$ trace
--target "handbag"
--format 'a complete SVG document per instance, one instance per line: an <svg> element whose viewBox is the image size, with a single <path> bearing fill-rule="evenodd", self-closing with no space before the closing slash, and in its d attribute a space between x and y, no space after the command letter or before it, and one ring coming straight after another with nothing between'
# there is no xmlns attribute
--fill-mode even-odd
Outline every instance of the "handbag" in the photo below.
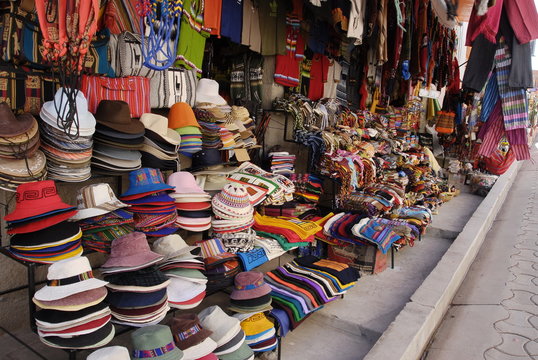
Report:
<svg viewBox="0 0 538 360"><path fill-rule="evenodd" d="M86 73L93 74L105 75L109 77L115 77L115 72L111 64L109 47L110 43L110 31L105 28L97 33L95 36L95 40L92 42L84 60L84 70Z"/></svg>
<svg viewBox="0 0 538 360"><path fill-rule="evenodd" d="M14 40L12 35L14 28L14 18L13 14L15 13L15 2L1 2L0 5L0 58L6 62L10 62L12 58L12 44Z"/></svg>
<svg viewBox="0 0 538 360"><path fill-rule="evenodd" d="M17 70L13 67L8 66L0 68L0 102L5 102L15 111L24 108L25 104L25 88L26 74L19 70Z"/></svg>
<svg viewBox="0 0 538 360"><path fill-rule="evenodd" d="M95 113L98 105L101 100L119 100L127 102L129 105L131 117L135 118L139 118L142 114L151 112L150 97L150 79L145 77L133 76L118 78L111 78L100 76L93 76L83 75L81 83L81 90L87 98L89 111Z"/></svg>
<svg viewBox="0 0 538 360"><path fill-rule="evenodd" d="M149 68L143 65L144 61L140 39L140 35L125 31L118 35L116 54L116 74L121 77L132 76L153 77L156 71Z"/></svg>
<svg viewBox="0 0 538 360"><path fill-rule="evenodd" d="M50 64L48 64L43 57L42 52L43 35L37 17L37 13L33 12L28 12L18 7L15 13L11 15L14 17L12 35L13 39L11 43L11 48L10 52L14 62L19 65L24 65L36 69L46 69L50 68Z"/></svg>
<svg viewBox="0 0 538 360"><path fill-rule="evenodd" d="M151 88L151 108L168 108L175 104L175 103L182 102L188 103L191 107L195 105L195 93L198 80L195 69L190 69L190 70L179 68L171 68L161 71L156 71L150 80Z"/></svg>
<svg viewBox="0 0 538 360"><path fill-rule="evenodd" d="M455 120L455 113L453 112L443 111L439 111L437 114L437 118L435 130L440 134L451 134L454 132Z"/></svg>
<svg viewBox="0 0 538 360"><path fill-rule="evenodd" d="M495 175L501 175L505 173L516 159L515 155L510 146L507 151L506 149L509 145L507 140L504 137L500 139L499 145L493 154L489 157L485 159L485 166L486 170Z"/></svg>

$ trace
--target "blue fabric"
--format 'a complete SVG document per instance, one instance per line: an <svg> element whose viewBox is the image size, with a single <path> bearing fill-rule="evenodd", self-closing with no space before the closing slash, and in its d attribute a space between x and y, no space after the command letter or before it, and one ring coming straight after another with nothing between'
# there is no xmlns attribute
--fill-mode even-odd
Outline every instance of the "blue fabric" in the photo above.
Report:
<svg viewBox="0 0 538 360"><path fill-rule="evenodd" d="M242 0L222 0L221 25L221 35L228 37L235 43L241 44L242 27L243 17L243 9Z"/></svg>
<svg viewBox="0 0 538 360"><path fill-rule="evenodd" d="M244 271L249 271L267 262L268 260L267 256L263 248L256 248L248 252L238 252L237 254L243 266Z"/></svg>
<svg viewBox="0 0 538 360"><path fill-rule="evenodd" d="M290 320L287 314L284 310L278 309L273 308L270 312L270 316L272 316L278 323L280 327L279 330L279 334L282 338L283 337L289 332L290 328Z"/></svg>
<svg viewBox="0 0 538 360"><path fill-rule="evenodd" d="M482 122L486 122L488 119L495 105L500 97L499 92L497 80L497 76L496 71L493 71L486 86L484 94L482 103L482 107L480 116Z"/></svg>

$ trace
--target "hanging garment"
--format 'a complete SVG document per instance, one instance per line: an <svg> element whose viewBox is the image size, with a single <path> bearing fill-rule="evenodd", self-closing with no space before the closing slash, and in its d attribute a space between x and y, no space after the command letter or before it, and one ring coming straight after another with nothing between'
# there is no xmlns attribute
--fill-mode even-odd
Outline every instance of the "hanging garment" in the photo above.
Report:
<svg viewBox="0 0 538 360"><path fill-rule="evenodd" d="M242 0L222 0L221 28L220 34L229 38L233 42L239 44L241 43L242 28L243 14L243 7Z"/></svg>
<svg viewBox="0 0 538 360"><path fill-rule="evenodd" d="M324 86L323 98L336 98L336 91L339 81L340 83L342 69L341 65L335 60L331 59L329 62L327 81Z"/></svg>
<svg viewBox="0 0 538 360"><path fill-rule="evenodd" d="M323 97L323 93L324 85L327 81L328 67L329 63L329 59L325 55L319 54L314 54L310 73L310 82L309 86L308 97L312 100L316 101Z"/></svg>
<svg viewBox="0 0 538 360"><path fill-rule="evenodd" d="M216 35L220 37L221 26L222 4L222 0L206 0L206 3L204 15L204 26L211 29L211 35Z"/></svg>
<svg viewBox="0 0 538 360"><path fill-rule="evenodd" d="M286 55L277 55L276 60L276 67L274 77L275 82L284 86L291 87L297 87L299 84L300 66L301 62L304 57L304 49L305 45L298 26L294 26L288 19L288 28L286 40Z"/></svg>
<svg viewBox="0 0 538 360"><path fill-rule="evenodd" d="M241 40L241 44L248 46L252 51L260 53L261 51L261 34L258 8L254 6L252 0L243 0L243 19Z"/></svg>
<svg viewBox="0 0 538 360"><path fill-rule="evenodd" d="M351 0L351 6L347 36L349 38L355 39L354 44L358 45L362 44L362 40L364 31L364 26L366 6L367 0Z"/></svg>
<svg viewBox="0 0 538 360"><path fill-rule="evenodd" d="M204 27L204 21L203 17L204 11L204 0L184 0L184 9L181 22L180 33L177 51L177 57L176 66L182 66L188 69L194 68L197 72L199 77L201 77L204 52L206 40L210 34L210 29Z"/></svg>

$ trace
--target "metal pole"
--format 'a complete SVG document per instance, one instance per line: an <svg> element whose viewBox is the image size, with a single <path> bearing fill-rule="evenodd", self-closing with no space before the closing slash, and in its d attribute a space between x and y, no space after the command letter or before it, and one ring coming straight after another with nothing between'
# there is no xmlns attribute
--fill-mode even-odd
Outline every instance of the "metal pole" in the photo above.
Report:
<svg viewBox="0 0 538 360"><path fill-rule="evenodd" d="M29 320L30 326L33 332L37 333L37 328L35 322L35 317L36 307L32 299L35 293L35 263L30 263L27 270L28 282L28 296L29 316Z"/></svg>

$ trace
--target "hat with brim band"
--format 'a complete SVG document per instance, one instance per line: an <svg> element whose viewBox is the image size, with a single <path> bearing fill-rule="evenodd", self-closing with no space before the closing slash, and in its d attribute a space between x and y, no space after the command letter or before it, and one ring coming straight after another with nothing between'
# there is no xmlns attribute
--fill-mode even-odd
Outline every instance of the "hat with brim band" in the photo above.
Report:
<svg viewBox="0 0 538 360"><path fill-rule="evenodd" d="M94 289L105 286L107 282L94 278L90 263L86 257L78 257L64 260L54 263L49 267L47 276L48 282L45 286L37 291L34 296L38 301L49 301L56 300L85 291Z"/></svg>
<svg viewBox="0 0 538 360"><path fill-rule="evenodd" d="M220 356L220 355L224 355L235 351L240 347L245 340L245 334L241 329L232 339L225 344L217 348L213 351L214 354Z"/></svg>
<svg viewBox="0 0 538 360"><path fill-rule="evenodd" d="M59 337L45 337L47 338L40 337L41 341L47 345L52 347L66 349L89 349L106 345L109 342L114 338L115 332L114 326L110 323L97 330L88 334L69 338Z"/></svg>
<svg viewBox="0 0 538 360"><path fill-rule="evenodd" d="M74 220L80 220L105 214L129 206L129 205L118 200L115 195L109 184L105 183L100 183L98 184L94 184L83 187L79 190L77 198L78 211L76 215L71 218Z"/></svg>
<svg viewBox="0 0 538 360"><path fill-rule="evenodd" d="M145 126L138 120L131 118L129 106L127 102L114 100L102 100L98 105L95 116L97 123L104 125L114 130L130 134L136 134L145 133Z"/></svg>
<svg viewBox="0 0 538 360"><path fill-rule="evenodd" d="M53 100L45 102L42 107L40 114L41 118L52 126L58 129L61 129L58 124L72 109L72 101L68 101L67 97L67 93L64 88L59 88L56 92ZM75 98L76 107L75 120L71 126L66 130L72 135L76 135L78 134L84 136L92 135L95 131L96 121L95 117L88 110L88 105L87 100L82 91L77 91Z"/></svg>
<svg viewBox="0 0 538 360"><path fill-rule="evenodd" d="M0 156L4 157L13 158L20 158L24 156L24 155L29 156L36 152L39 147L40 143L40 136L35 136L32 138L28 138L28 140L22 143L14 144L4 145L0 143Z"/></svg>
<svg viewBox="0 0 538 360"><path fill-rule="evenodd" d="M240 323L239 320L228 315L217 305L213 305L201 311L198 315L199 316L201 325L211 331L212 331L211 338L217 343L217 347L227 344L231 340L241 331Z"/></svg>
<svg viewBox="0 0 538 360"><path fill-rule="evenodd" d="M0 144L5 145L19 144L28 142L29 140L39 136L38 135L39 126L37 120L34 123L33 121L31 126L27 131L15 136L7 137L0 137Z"/></svg>
<svg viewBox="0 0 538 360"><path fill-rule="evenodd" d="M204 284L200 284L179 278L170 278L171 282L168 287L167 290L169 301L176 302L180 302L189 300L195 297L206 290L206 286Z"/></svg>
<svg viewBox="0 0 538 360"><path fill-rule="evenodd" d="M171 330L168 326L162 325L153 325L151 326L143 327L131 333L131 338L133 346L133 359L145 359L150 358L162 360L175 360L182 359L183 355L182 351L176 347Z"/></svg>
<svg viewBox="0 0 538 360"><path fill-rule="evenodd" d="M37 328L37 332L39 336L43 337L58 336L63 337L78 336L88 334L97 330L106 325L111 319L111 315L109 314L96 319L64 329L46 329L39 326Z"/></svg>
<svg viewBox="0 0 538 360"><path fill-rule="evenodd" d="M152 193L168 190L173 190L173 187L165 184L162 174L159 169L149 168L143 168L138 170L134 171L129 174L129 187L126 192L121 195L122 201L124 196L137 195Z"/></svg>
<svg viewBox="0 0 538 360"><path fill-rule="evenodd" d="M209 330L204 328L199 322L198 316L193 313L184 313L171 318L169 324L176 344L181 350L185 352L185 350L201 343L208 338L213 333ZM211 352L216 348L216 344L211 340L215 346L209 351L207 353ZM206 355L203 354L198 357ZM192 359L196 359L196 356Z"/></svg>
<svg viewBox="0 0 538 360"><path fill-rule="evenodd" d="M144 233L138 232L134 232L118 238L112 243L110 256L102 266L102 268L122 267L131 267L139 265L156 263L162 259L162 256L151 251L148 244Z"/></svg>
<svg viewBox="0 0 538 360"><path fill-rule="evenodd" d="M123 160L106 156L101 154L94 153L91 161L92 165L102 165L106 167L121 169L136 169L140 168L142 164L141 159L131 160Z"/></svg>
<svg viewBox="0 0 538 360"><path fill-rule="evenodd" d="M219 360L250 360L254 358L254 353L252 349L245 343L247 342L243 342L240 347L236 350L227 354L219 355Z"/></svg>
<svg viewBox="0 0 538 360"><path fill-rule="evenodd" d="M106 145L107 144L96 143L93 148L94 156L96 152L96 154L100 154L108 157L126 161L133 161L140 160L141 156L140 152L135 150L128 150L120 149Z"/></svg>
<svg viewBox="0 0 538 360"><path fill-rule="evenodd" d="M243 273L238 274L234 280L234 288L230 296L231 299L238 300L245 300L253 298L257 298L269 294L271 291L271 287L264 282L263 273L253 271L241 272Z"/></svg>
<svg viewBox="0 0 538 360"><path fill-rule="evenodd" d="M181 136L177 132L172 129L168 128L168 119L160 115L156 114L149 113L145 113L140 117L140 121L144 124L146 131L150 131L152 132L164 141L170 144L179 146L181 142Z"/></svg>
<svg viewBox="0 0 538 360"><path fill-rule="evenodd" d="M102 134L110 138L129 139L138 139L142 137L144 137L145 131L143 131L139 133L129 133L117 131L105 125L97 123L96 128L96 134Z"/></svg>
<svg viewBox="0 0 538 360"><path fill-rule="evenodd" d="M35 318L37 325L50 328L59 328L82 322L86 319L92 318L92 317L105 315L111 313L105 302L77 311L71 312L64 312L56 310L40 310L35 313Z"/></svg>
<svg viewBox="0 0 538 360"><path fill-rule="evenodd" d="M219 165L223 165L226 163L222 159L220 151L216 149L207 148L203 148L202 150L198 152L193 154L192 158L192 162L190 170L191 172L195 172L206 169L213 166Z"/></svg>
<svg viewBox="0 0 538 360"><path fill-rule="evenodd" d="M105 286L77 293L57 300L43 301L38 300L34 297L32 300L36 305L43 309L52 309L64 311L77 311L97 304L103 301L107 295L107 291Z"/></svg>
<svg viewBox="0 0 538 360"><path fill-rule="evenodd" d="M111 346L109 347L101 348L89 354L86 360L131 360L130 357L129 351L126 347L120 346Z"/></svg>
<svg viewBox="0 0 538 360"><path fill-rule="evenodd" d="M152 286L145 286L123 285L118 285L110 283L106 287L113 290L123 291L127 291L137 293L146 293L160 290L166 288L170 283L169 279L166 281L160 284Z"/></svg>

